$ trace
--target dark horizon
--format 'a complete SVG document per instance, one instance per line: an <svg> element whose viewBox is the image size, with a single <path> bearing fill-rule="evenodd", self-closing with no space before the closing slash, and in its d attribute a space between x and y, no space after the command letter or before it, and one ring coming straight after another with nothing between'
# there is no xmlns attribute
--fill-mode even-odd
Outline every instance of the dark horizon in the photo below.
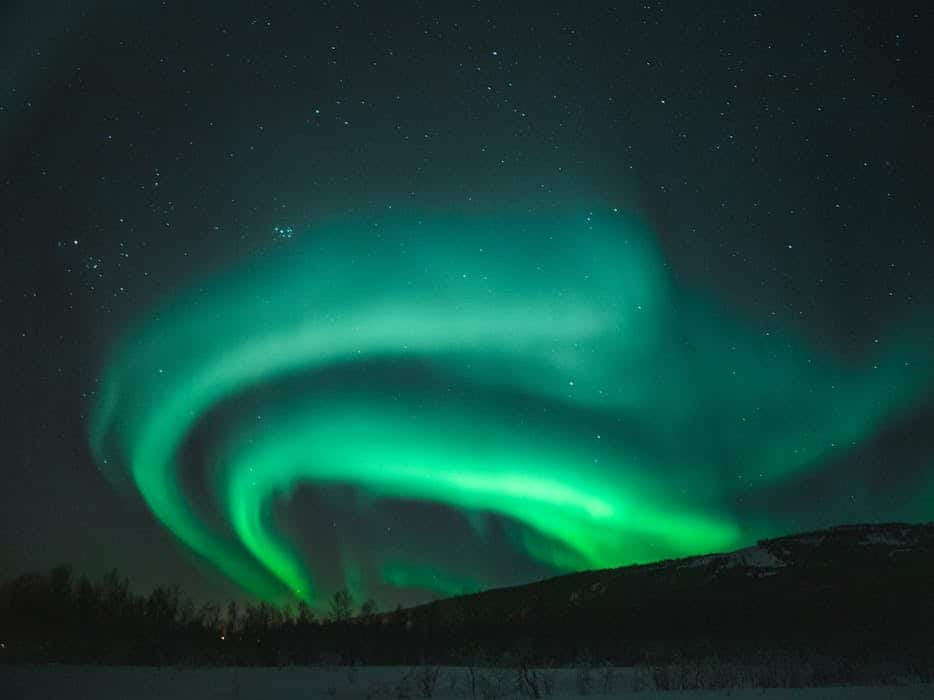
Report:
<svg viewBox="0 0 934 700"><path fill-rule="evenodd" d="M326 612L316 617L303 603L280 610L268 603L191 606L177 591L157 589L147 596L135 596L115 573L91 584L59 569L38 577L25 577L0 584L0 616L4 621L4 641L0 648L0 665L65 664L122 666L225 667L259 666L337 668L401 666L436 675L439 667L464 667L470 672L519 673L517 692L536 699L552 693L538 686L542 675L561 668L577 669L580 696L592 692L590 674L600 671L606 694L619 667L628 667L628 674L651 675L655 689L750 687L790 687L930 683L934 674L934 652L929 633L934 617L930 560L934 553L934 525L901 524L847 526L767 540L748 551L604 571L579 572L515 588L504 588L378 613L371 601L357 602L345 591L334 594Z"/></svg>
<svg viewBox="0 0 934 700"><path fill-rule="evenodd" d="M350 594L351 606L355 611L354 616L360 614L359 607L366 604L375 606L373 612L378 615L420 608L460 598L499 591L531 589L540 584L580 574L590 574L644 567L652 568L662 564L671 564L734 554L760 546L766 541L803 538L813 535L858 531L866 529L921 528L934 526L934 521L904 522L881 522L842 523L819 529L789 532L754 542L740 548L726 551L713 551L641 563L624 564L616 567L560 573L540 579L503 585L485 589L469 590L445 596L431 595L430 590L423 593L429 597L406 607L399 603L391 607L383 606L379 600L371 598L356 600ZM117 566L107 567L99 572L79 571L67 562L61 562L45 570L33 570L16 573L0 581L0 587L15 580L39 576L48 576L59 570L67 571L70 579L75 582L85 579L93 584L113 577L128 584L128 591L137 595L148 596L154 589L177 590L181 600L191 602L197 607L208 605L217 605L223 610L225 606L235 602L239 606L264 604L261 599L241 594L225 598L199 598L189 594L179 583L161 582L149 589L142 588L119 570ZM330 592L317 608L308 608L321 621L326 620L330 614L335 596L350 592L345 587ZM290 600L275 608L294 614L302 601Z"/></svg>

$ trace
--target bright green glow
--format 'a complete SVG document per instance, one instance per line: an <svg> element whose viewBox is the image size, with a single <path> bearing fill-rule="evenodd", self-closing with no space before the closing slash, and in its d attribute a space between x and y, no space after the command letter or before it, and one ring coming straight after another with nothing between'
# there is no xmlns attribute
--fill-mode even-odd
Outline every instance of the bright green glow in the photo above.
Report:
<svg viewBox="0 0 934 700"><path fill-rule="evenodd" d="M117 470L124 466L154 514L184 543L259 597L316 599L307 558L276 532L269 510L274 498L303 483L350 483L376 498L428 500L470 512L491 511L512 519L527 528L518 541L528 555L563 569L613 565L726 548L763 533L763 525L740 521L730 506L738 493L779 484L871 434L880 422L909 406L930 387L930 366L910 361L911 338L904 338L863 368L849 368L814 353L788 332L765 335L671 285L645 231L619 216L525 215L478 221L436 217L371 225L327 224L314 228L305 247L250 263L169 302L129 334L113 355L90 428L97 459ZM179 452L202 420L249 390L279 386L279 397L264 415L229 419L212 445L215 494L228 529L211 526L179 486ZM415 387L404 373L373 370L378 376L335 387L326 378L342 367L377 367L388 358L430 372L433 380Z"/></svg>
<svg viewBox="0 0 934 700"><path fill-rule="evenodd" d="M248 444L240 443L232 451L225 505L237 535L251 553L299 596L306 596L312 587L290 548L269 532L261 516L263 504L298 480L320 483L349 481L383 497L404 494L408 497L443 502L463 509L485 509L508 515L573 548L587 567L606 567L619 563L622 557L651 558L653 552L635 551L626 533L646 534L664 545L664 551L689 552L705 546L724 547L736 542L739 533L733 524L714 517L695 515L654 505L632 485L607 490L605 484L614 478L612 471L597 468L580 448L538 434L536 440L470 412L453 410L446 416L437 406L426 413L408 409L398 401L387 402L371 396L362 404L331 396L325 405L301 420L288 421L258 435L248 433ZM614 470L625 469L625 464L614 464Z"/></svg>

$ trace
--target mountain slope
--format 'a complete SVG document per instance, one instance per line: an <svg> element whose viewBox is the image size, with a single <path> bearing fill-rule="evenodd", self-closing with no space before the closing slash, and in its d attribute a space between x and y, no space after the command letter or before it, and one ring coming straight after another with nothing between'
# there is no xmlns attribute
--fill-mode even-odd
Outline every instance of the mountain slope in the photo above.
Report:
<svg viewBox="0 0 934 700"><path fill-rule="evenodd" d="M448 654L480 649L495 655L520 647L541 658L570 659L585 650L602 657L644 659L649 655L720 653L733 655L756 650L804 650L863 655L914 652L934 645L934 525L884 524L847 526L760 541L756 546L732 552L613 569L572 574L536 583L445 600L387 616L387 623L402 614L409 630L421 635L429 647Z"/></svg>

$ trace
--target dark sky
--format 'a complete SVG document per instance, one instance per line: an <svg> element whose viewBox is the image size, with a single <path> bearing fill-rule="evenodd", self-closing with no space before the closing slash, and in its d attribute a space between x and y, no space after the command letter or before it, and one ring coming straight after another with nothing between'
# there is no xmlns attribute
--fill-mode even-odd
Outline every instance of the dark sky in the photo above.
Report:
<svg viewBox="0 0 934 700"><path fill-rule="evenodd" d="M742 546L759 536L859 520L930 520L934 515L934 324L932 12L927 3L556 3L532 2L83 3L12 2L0 12L0 313L3 335L0 573L7 576L64 562L92 575L115 566L142 589L174 582L200 598L250 594L277 600L284 589L313 600L342 583L387 605L544 576L559 571ZM255 467L269 477L257 487L236 470Z"/></svg>

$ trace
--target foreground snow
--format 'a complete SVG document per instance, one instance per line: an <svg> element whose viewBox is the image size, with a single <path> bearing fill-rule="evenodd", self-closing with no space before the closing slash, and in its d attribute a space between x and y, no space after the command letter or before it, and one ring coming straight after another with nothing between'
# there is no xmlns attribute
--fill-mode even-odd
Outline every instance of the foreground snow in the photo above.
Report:
<svg viewBox="0 0 934 700"><path fill-rule="evenodd" d="M7 700L115 700L119 699L224 700L423 700L424 669L403 667L255 668L202 669L52 666L0 667L0 698ZM614 696L632 696L648 700L653 697L702 699L728 697L740 700L761 698L778 700L804 698L814 700L918 700L934 697L934 687L927 685L790 689L739 689L708 691L633 691L633 669L617 669L613 675L612 688L604 689L601 678L595 673L594 686L587 697L597 700ZM433 700L472 700L469 670L461 668L439 668L432 696ZM577 673L573 670L551 671L550 677L554 685L552 700L580 700ZM501 680L508 686L516 672L498 671ZM513 692L499 700L526 698ZM478 669L478 674L495 672ZM476 700L485 700L478 691Z"/></svg>

